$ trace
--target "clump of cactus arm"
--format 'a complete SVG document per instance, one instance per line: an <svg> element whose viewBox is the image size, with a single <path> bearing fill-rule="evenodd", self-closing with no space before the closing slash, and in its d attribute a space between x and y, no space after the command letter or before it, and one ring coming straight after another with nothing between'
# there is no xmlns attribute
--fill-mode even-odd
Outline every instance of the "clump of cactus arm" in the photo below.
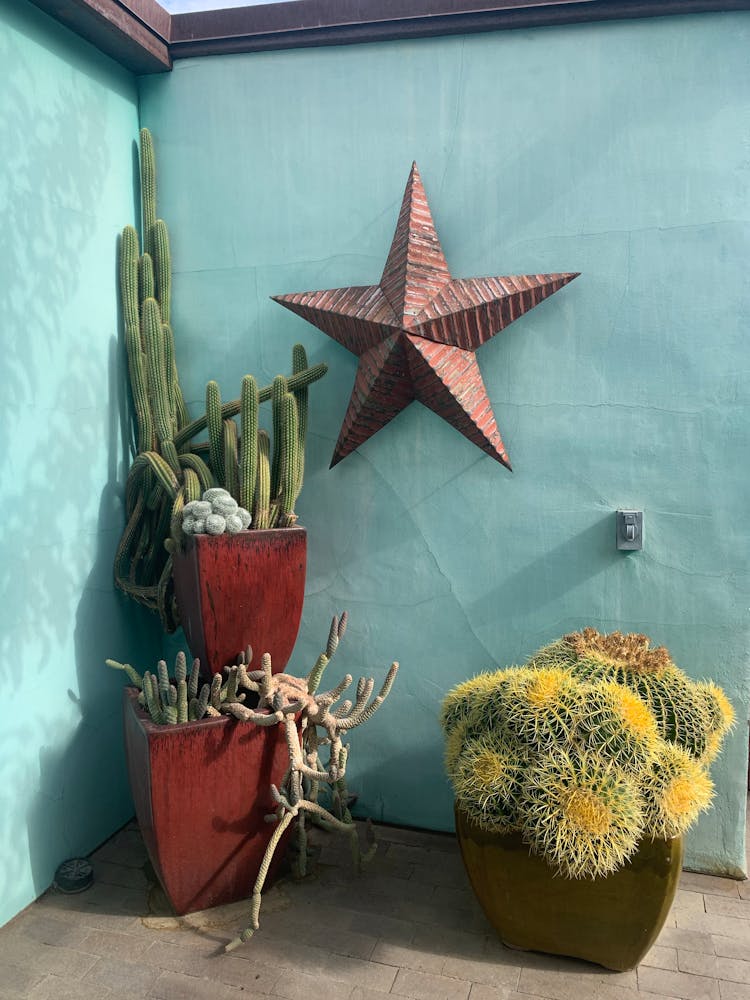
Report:
<svg viewBox="0 0 750 1000"><path fill-rule="evenodd" d="M392 663L378 694L373 698L374 679L363 677L358 681L355 700L347 700L335 707L352 683L352 676L348 673L336 687L322 692L317 691L325 668L335 652L346 628L346 617L333 619L326 648L306 678L296 678L283 673L273 674L270 655L263 654L260 670L250 671L246 662L228 669L230 677L236 676L237 689L252 691L259 700L254 710L234 701L222 708L239 718L263 725L283 725L290 762L281 785L270 789L278 809L266 818L276 824L252 891L250 923L224 949L231 951L249 939L258 928L261 894L274 854L286 829L295 822L295 869L299 876L305 875L307 856L307 824L313 823L327 830L342 833L349 837L355 866L359 868L373 855L376 846L368 825L368 850L362 851L356 826L346 806L349 797L346 782L349 745L343 743L343 736L372 717L390 693L399 665ZM330 793L330 809L322 804L321 791L324 787Z"/></svg>
<svg viewBox="0 0 750 1000"><path fill-rule="evenodd" d="M126 486L126 525L115 556L115 583L131 597L159 613L166 630L173 631L180 622L170 580L173 546L183 543L181 510L211 488L222 487L253 514L254 527L289 527L297 521L294 507L302 485L308 388L328 370L325 364L309 366L302 345L294 345L290 377L278 376L271 385L259 388L251 375L243 379L241 397L222 403L218 384L208 382L205 413L191 421L180 385L171 322L171 257L167 224L157 217L155 160L152 136L142 128L140 148L142 240L133 226L124 227L119 246L120 297L135 426L134 455ZM264 446L262 437L266 432L258 429L258 405L274 399L274 476L266 481L268 498L256 491L257 472ZM208 441L196 442L192 439L208 428ZM240 430L233 418L241 416Z"/></svg>
<svg viewBox="0 0 750 1000"><path fill-rule="evenodd" d="M695 682L675 666L664 647L652 648L644 635L601 634L589 628L556 641L535 654L524 667L486 672L455 687L444 699L441 722L445 735L445 764L459 806L475 824L490 832L520 832L524 840L565 878L596 878L618 869L633 854L642 837L674 837L682 834L711 803L713 787L708 770L734 720L734 710L722 690L711 682Z"/></svg>

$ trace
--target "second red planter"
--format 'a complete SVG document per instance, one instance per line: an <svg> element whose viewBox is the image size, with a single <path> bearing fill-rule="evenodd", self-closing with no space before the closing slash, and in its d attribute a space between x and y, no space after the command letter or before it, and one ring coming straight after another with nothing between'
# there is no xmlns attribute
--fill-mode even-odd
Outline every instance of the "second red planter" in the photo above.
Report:
<svg viewBox="0 0 750 1000"><path fill-rule="evenodd" d="M201 673L208 678L231 662L250 644L254 651L253 666L258 669L262 653L270 652L274 673L283 670L292 652L299 628L304 598L306 566L306 530L301 527L248 531L233 535L206 535L188 536L184 550L173 555L173 580L183 629L192 655L201 659Z"/></svg>

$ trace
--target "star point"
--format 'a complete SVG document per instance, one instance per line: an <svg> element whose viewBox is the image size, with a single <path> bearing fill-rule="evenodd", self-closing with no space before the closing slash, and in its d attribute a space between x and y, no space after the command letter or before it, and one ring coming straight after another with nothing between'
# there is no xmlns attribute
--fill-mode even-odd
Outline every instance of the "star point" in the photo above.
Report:
<svg viewBox="0 0 750 1000"><path fill-rule="evenodd" d="M450 274L431 214L416 162L412 164L393 239L379 284L273 296L273 300L304 318L359 357L355 383L331 463L331 468L366 441L415 399L434 411L495 460L512 471L474 352L508 325L578 276L578 272L455 279Z"/></svg>

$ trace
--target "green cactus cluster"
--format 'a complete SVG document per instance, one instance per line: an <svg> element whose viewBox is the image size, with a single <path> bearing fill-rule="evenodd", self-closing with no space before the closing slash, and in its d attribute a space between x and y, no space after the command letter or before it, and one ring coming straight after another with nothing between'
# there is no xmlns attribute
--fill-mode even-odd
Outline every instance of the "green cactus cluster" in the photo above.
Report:
<svg viewBox="0 0 750 1000"><path fill-rule="evenodd" d="M115 558L114 574L117 585L134 599L159 613L166 630L173 631L180 622L171 584L171 554L182 541L182 509L212 488L222 487L252 516L251 527L257 529L293 526L296 522L295 505L302 486L309 386L326 374L326 364L309 366L303 346L293 347L291 376L277 376L271 385L259 388L253 375L243 376L240 397L223 403L218 383L210 381L206 387L205 413L191 421L179 381L171 322L171 261L168 228L157 216L155 155L149 130L141 129L140 156L142 216L142 241L133 225L124 227L120 241L119 256L121 307L135 422L134 457L126 484L126 524ZM273 442L259 424L259 405L268 400L272 405ZM207 440L192 440L206 430Z"/></svg>
<svg viewBox="0 0 750 1000"><path fill-rule="evenodd" d="M709 768L734 720L733 708L721 688L711 682L694 682L673 663L664 647L652 648L645 635L603 634L587 629L567 636L537 652L524 666L484 673L455 687L444 699L441 720L445 736L445 761L459 807L483 830L499 833L520 832L530 847L566 878L594 878L615 871L630 857L643 837L674 837L685 832L714 797Z"/></svg>

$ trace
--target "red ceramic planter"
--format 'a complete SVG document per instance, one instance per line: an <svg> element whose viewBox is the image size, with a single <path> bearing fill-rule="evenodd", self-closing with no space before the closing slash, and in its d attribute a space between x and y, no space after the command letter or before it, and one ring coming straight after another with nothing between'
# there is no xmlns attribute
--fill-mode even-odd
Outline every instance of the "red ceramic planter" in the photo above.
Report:
<svg viewBox="0 0 750 1000"><path fill-rule="evenodd" d="M140 828L154 869L177 915L249 897L274 826L265 822L264 815L275 810L269 785L280 783L288 763L283 727L261 727L223 716L174 726L157 726L137 704L138 690L127 687L124 692L124 731L130 783ZM272 877L283 854L283 843L277 850L270 873Z"/></svg>
<svg viewBox="0 0 750 1000"><path fill-rule="evenodd" d="M188 536L184 550L173 555L173 580L183 628L192 656L200 658L202 675L209 678L228 664L235 662L238 654L251 644L255 654L253 664L258 669L262 653L271 653L274 673L283 670L292 652L299 628L304 597L306 565L306 530L300 527L267 530L247 531L234 535L212 536L208 535Z"/></svg>

